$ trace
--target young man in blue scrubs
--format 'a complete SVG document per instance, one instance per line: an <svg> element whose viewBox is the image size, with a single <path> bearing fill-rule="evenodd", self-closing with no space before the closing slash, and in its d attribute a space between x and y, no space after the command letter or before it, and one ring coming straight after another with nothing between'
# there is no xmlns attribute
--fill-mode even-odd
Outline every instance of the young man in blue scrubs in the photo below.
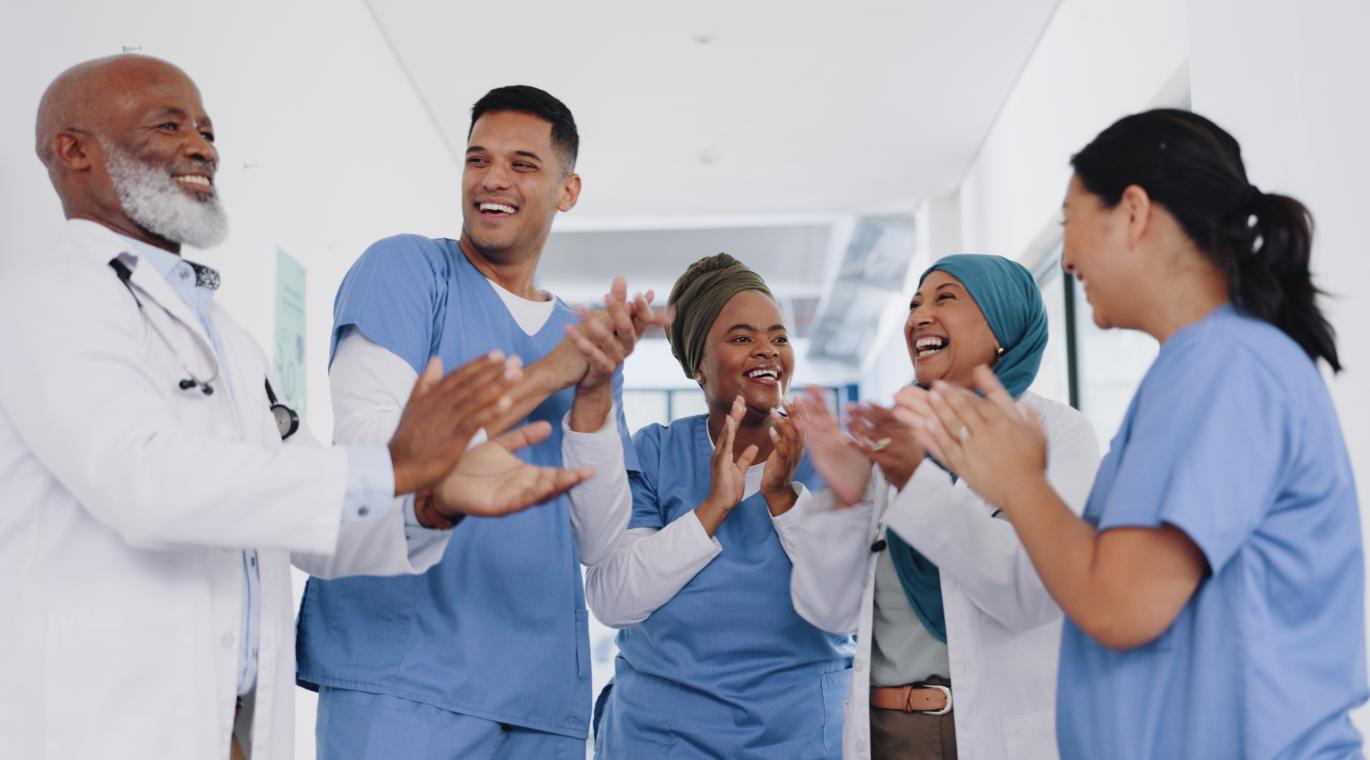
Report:
<svg viewBox="0 0 1370 760"><path fill-rule="evenodd" d="M299 617L299 683L321 693L316 732L320 758L583 758L591 705L587 617L579 564L599 561L627 525L627 511L579 512L561 497L507 519L468 518L455 526L443 561L424 575L398 578L309 579ZM610 375L592 371L565 332L580 320L570 307L532 284L555 215L576 205L581 180L574 170L579 138L571 112L558 99L531 86L494 89L474 105L462 183L463 225L459 241L400 234L371 245L347 275L337 295L330 372L339 440L368 440L383 436L403 408L412 379L434 354L453 367L496 349L522 358L527 370L512 394L513 408L489 433L523 420L549 422L554 432L519 455L546 466L561 463L563 421L579 393L613 401L615 423L628 444L620 405L621 367ZM432 495L420 494L406 507L412 533L450 526L435 512ZM645 325L633 330L594 330L618 364ZM628 305L619 279L609 311L621 321Z"/></svg>

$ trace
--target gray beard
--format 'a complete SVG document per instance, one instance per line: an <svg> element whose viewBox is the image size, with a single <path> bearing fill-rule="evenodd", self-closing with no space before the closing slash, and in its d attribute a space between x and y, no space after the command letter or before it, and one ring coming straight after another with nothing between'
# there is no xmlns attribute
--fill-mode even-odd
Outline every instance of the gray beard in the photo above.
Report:
<svg viewBox="0 0 1370 760"><path fill-rule="evenodd" d="M217 193L202 201L189 196L166 171L142 162L103 141L102 145L107 157L107 169L124 212L140 227L167 240L201 249L213 247L223 242L228 234L227 217L220 204Z"/></svg>

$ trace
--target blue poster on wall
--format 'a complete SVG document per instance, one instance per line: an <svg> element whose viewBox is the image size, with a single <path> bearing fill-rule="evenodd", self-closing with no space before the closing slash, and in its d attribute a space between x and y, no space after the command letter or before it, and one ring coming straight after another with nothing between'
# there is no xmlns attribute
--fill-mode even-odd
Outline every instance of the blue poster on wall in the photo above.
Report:
<svg viewBox="0 0 1370 760"><path fill-rule="evenodd" d="M304 418L307 412L306 345L306 322L305 301L306 271L299 262L279 247L277 253L274 360L279 386L276 390L279 398Z"/></svg>

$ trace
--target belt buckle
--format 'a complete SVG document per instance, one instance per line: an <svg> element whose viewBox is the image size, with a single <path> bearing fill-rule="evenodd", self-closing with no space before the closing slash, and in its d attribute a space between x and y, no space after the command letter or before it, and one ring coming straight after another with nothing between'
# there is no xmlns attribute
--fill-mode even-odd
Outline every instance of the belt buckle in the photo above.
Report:
<svg viewBox="0 0 1370 760"><path fill-rule="evenodd" d="M950 688L945 686L934 684L925 684L920 688L930 688L938 690L944 694L946 701L944 707L937 710L921 710L911 711L915 713L938 716L948 714L952 709L953 705L952 700L952 694Z"/></svg>

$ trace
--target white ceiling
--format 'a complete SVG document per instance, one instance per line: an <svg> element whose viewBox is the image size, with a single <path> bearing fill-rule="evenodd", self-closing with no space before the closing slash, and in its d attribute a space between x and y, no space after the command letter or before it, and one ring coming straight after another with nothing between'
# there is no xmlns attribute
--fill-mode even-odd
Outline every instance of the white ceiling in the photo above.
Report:
<svg viewBox="0 0 1370 760"><path fill-rule="evenodd" d="M412 0L365 0L455 156L463 153L471 104L492 87L521 82L542 87L562 99L575 113L583 139L579 167L586 188L574 213L578 227L612 228L635 217L910 213L922 198L956 188L1057 5L1057 0L1002 0L995 2L916 0L642 2L638 0L530 0L509 4Z"/></svg>

